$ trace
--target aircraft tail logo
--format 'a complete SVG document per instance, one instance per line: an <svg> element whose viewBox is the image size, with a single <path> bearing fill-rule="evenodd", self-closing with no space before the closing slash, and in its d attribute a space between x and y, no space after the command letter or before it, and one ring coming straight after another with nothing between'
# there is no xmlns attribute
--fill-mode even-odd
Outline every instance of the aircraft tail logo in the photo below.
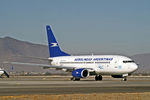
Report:
<svg viewBox="0 0 150 100"><path fill-rule="evenodd" d="M51 43L51 47L55 47L59 45L56 43Z"/></svg>

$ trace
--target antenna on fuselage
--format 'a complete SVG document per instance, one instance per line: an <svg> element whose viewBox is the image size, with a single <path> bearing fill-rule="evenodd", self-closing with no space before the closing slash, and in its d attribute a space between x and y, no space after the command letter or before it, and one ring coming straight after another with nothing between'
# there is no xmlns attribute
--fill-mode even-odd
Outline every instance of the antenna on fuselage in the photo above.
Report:
<svg viewBox="0 0 150 100"><path fill-rule="evenodd" d="M92 57L94 55L92 52Z"/></svg>

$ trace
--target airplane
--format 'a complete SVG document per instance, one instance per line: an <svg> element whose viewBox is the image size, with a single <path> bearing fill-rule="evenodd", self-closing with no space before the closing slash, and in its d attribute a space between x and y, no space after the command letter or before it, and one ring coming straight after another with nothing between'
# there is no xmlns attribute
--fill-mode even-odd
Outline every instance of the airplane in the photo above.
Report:
<svg viewBox="0 0 150 100"><path fill-rule="evenodd" d="M8 79L9 77L8 73L4 70L5 69L0 68L0 79L4 73L7 77Z"/></svg>
<svg viewBox="0 0 150 100"><path fill-rule="evenodd" d="M100 81L103 79L102 75L110 75L114 78L121 78L124 80L122 81L127 81L127 77L137 70L138 69L138 65L131 59L129 57L118 55L84 55L74 56L67 53L61 50L61 49L59 46L58 42L57 42L53 33L50 26L48 25L47 24L46 28L48 40L49 52L49 58L45 60L48 60L50 65L35 64L27 63L27 65L33 65L42 66L46 68L52 68L61 69L65 71L68 71L72 72L72 76L71 80L75 81L79 81L81 78L85 78L92 75L95 75L95 79L96 81ZM19 64L14 62L13 64ZM24 64L26 63L21 63Z"/></svg>
<svg viewBox="0 0 150 100"><path fill-rule="evenodd" d="M123 78L124 82L125 81L127 80L127 76L132 74L133 72L137 70L138 66L133 60L127 57L118 55L92 55L72 56L69 54L62 51L58 44L58 43L55 38L50 26L48 24L46 27L48 40L49 46L49 54L50 54L48 59L51 65L53 65L54 68L60 68L68 70L72 70L72 76L71 80L80 80L81 78L85 78L89 76L90 75L95 74L95 81L102 80L102 75L110 75L115 78Z"/></svg>

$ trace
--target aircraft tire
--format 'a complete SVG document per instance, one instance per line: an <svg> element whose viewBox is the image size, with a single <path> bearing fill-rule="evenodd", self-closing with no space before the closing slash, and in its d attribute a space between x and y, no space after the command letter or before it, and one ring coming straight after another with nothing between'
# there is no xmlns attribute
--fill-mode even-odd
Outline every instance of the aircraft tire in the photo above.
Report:
<svg viewBox="0 0 150 100"><path fill-rule="evenodd" d="M102 80L102 76L100 75L96 75L95 78L96 81L101 81Z"/></svg>
<svg viewBox="0 0 150 100"><path fill-rule="evenodd" d="M124 76L123 81L127 81L127 77L125 77Z"/></svg>
<svg viewBox="0 0 150 100"><path fill-rule="evenodd" d="M78 78L72 77L71 80L76 81L80 81L80 78Z"/></svg>

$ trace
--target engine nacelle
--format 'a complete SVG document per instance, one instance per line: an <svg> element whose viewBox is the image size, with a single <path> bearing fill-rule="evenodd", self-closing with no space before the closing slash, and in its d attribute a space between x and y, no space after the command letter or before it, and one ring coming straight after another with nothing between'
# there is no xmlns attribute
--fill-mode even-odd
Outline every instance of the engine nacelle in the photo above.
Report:
<svg viewBox="0 0 150 100"><path fill-rule="evenodd" d="M110 75L114 78L123 78L123 75Z"/></svg>
<svg viewBox="0 0 150 100"><path fill-rule="evenodd" d="M87 69L81 68L82 69L77 69L73 71L72 72L72 76L76 78L84 78L89 76L89 73Z"/></svg>

